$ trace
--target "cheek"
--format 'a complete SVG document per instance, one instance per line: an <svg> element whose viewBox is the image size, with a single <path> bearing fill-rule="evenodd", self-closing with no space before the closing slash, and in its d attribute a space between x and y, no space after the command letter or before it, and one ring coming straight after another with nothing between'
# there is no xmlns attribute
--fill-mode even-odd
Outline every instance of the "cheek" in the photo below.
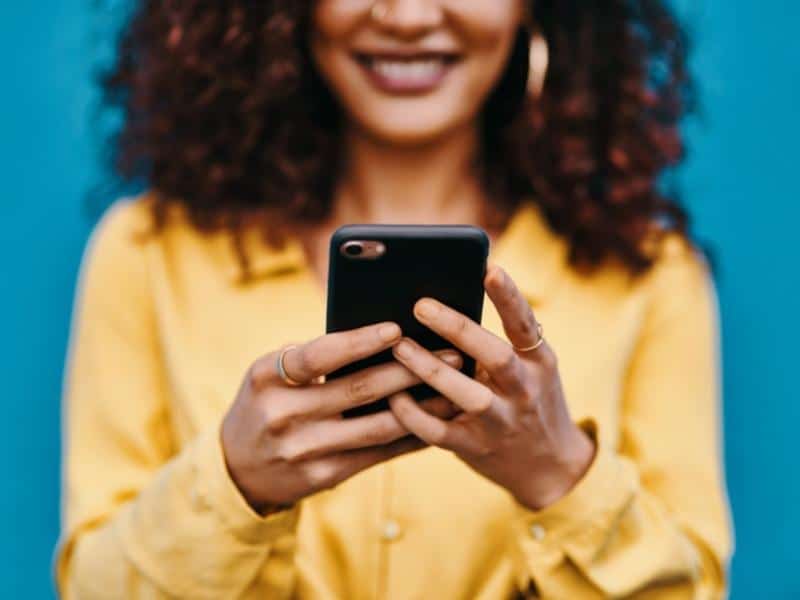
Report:
<svg viewBox="0 0 800 600"><path fill-rule="evenodd" d="M454 28L458 30L471 59L474 86L481 88L491 87L501 75L522 21L522 0L450 0L454 7L451 13Z"/></svg>
<svg viewBox="0 0 800 600"><path fill-rule="evenodd" d="M523 5L522 0L446 0L450 7L449 14L455 28L468 40L474 43L488 46L495 45L515 32L522 21Z"/></svg>
<svg viewBox="0 0 800 600"><path fill-rule="evenodd" d="M345 60L349 40L368 17L371 0L316 0L312 14L312 28L310 36L310 48L313 59L321 75L336 89L346 85L347 71Z"/></svg>
<svg viewBox="0 0 800 600"><path fill-rule="evenodd" d="M322 67L331 61L337 49L341 49L363 19L367 0L355 0L350 2L341 0L318 0L315 4L312 14L312 26L310 40L311 51L315 59Z"/></svg>
<svg viewBox="0 0 800 600"><path fill-rule="evenodd" d="M333 39L340 38L347 35L367 17L372 4L371 0L317 0L314 4L312 15L313 28L316 34L324 38Z"/></svg>

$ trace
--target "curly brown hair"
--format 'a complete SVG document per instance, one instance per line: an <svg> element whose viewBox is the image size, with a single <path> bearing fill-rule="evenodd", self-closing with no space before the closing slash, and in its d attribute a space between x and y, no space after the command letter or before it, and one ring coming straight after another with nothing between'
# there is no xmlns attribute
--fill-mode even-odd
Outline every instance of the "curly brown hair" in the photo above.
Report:
<svg viewBox="0 0 800 600"><path fill-rule="evenodd" d="M193 225L202 231L230 230L238 241L246 225L258 223L270 243L279 244L287 223L320 221L328 215L339 164L339 110L312 65L307 45L313 0L282 0L207 2L199 0L140 0L120 36L116 60L103 79L105 102L123 111L123 125L114 137L113 165L123 180L143 180L153 192L156 228L162 226L170 204L184 206ZM552 230L569 242L571 265L586 271L614 258L634 274L645 272L655 259L652 240L672 231L686 237L687 217L675 196L662 189L661 176L684 157L679 122L692 104L692 82L686 67L687 37L664 0L531 0L532 20L549 46L550 64L541 96L534 100L524 96L528 32L522 31L504 77L484 108L483 149L480 168L486 190L500 214L510 215L523 199L532 198L542 208ZM247 259L239 244L240 257L246 269Z"/></svg>

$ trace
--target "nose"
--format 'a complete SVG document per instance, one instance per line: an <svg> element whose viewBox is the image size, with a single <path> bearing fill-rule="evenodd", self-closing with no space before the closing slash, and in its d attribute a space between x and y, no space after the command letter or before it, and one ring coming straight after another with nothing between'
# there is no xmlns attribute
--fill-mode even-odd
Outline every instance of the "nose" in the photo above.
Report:
<svg viewBox="0 0 800 600"><path fill-rule="evenodd" d="M377 0L372 9L373 20L384 30L397 36L413 38L426 33L442 24L444 17L444 11L439 0Z"/></svg>

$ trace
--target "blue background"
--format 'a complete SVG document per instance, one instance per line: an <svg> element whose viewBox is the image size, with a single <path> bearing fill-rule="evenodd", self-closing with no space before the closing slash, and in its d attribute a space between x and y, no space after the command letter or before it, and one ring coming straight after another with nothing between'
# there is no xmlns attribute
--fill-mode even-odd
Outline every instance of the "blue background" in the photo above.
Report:
<svg viewBox="0 0 800 600"><path fill-rule="evenodd" d="M704 114L688 123L692 156L680 176L699 236L716 247L724 334L727 480L736 520L737 550L733 565L733 598L800 598L800 487L795 430L800 419L800 401L794 382L800 328L797 315L800 286L796 249L800 204L795 177L800 131L800 52L794 40L800 23L800 4L794 0L684 0L679 2L696 41L695 69L702 83ZM58 529L60 387L74 285L82 249L92 223L83 208L83 195L98 173L97 136L91 125L91 110L96 98L89 72L106 49L102 42L113 20L91 0L19 2L1 2L0 69L4 74L0 99L0 207L3 290L0 294L0 380L4 405L0 441L3 480L0 496L0 597L48 598L53 595L49 569Z"/></svg>

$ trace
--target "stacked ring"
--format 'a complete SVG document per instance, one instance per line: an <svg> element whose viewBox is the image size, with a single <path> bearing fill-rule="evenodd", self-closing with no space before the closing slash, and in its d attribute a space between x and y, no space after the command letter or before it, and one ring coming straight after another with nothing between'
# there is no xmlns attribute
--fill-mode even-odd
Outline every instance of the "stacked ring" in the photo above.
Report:
<svg viewBox="0 0 800 600"><path fill-rule="evenodd" d="M538 322L536 323L538 340L535 343L527 347L521 348L514 346L514 349L519 352L528 352L536 350L542 345L545 341L543 334L543 326Z"/></svg>

